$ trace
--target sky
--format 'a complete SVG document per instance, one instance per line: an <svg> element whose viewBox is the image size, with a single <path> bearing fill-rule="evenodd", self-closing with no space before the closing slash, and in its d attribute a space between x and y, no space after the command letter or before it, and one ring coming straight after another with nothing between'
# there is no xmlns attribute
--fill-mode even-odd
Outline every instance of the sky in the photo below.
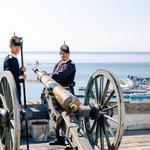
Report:
<svg viewBox="0 0 150 150"><path fill-rule="evenodd" d="M24 43L24 51L58 51L60 47L64 41L69 45L71 51L150 51L150 0L0 0L0 51L7 51L9 48L9 40L14 32L19 36L23 37Z"/></svg>

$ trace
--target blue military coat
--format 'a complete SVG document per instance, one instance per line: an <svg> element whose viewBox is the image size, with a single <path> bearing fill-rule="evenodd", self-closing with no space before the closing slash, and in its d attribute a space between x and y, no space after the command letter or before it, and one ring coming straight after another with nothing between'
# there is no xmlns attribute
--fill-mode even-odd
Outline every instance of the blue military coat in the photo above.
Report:
<svg viewBox="0 0 150 150"><path fill-rule="evenodd" d="M76 68L74 63L71 62L73 61L69 59L68 61L64 63L65 62L60 61L56 64L52 73L52 78L63 86L69 87L71 88L74 86L70 86L74 83L75 74L76 72ZM73 94L75 93L71 90L71 91Z"/></svg>
<svg viewBox="0 0 150 150"><path fill-rule="evenodd" d="M20 67L19 69L19 64L17 58L16 58L10 54L5 58L4 63L3 69L11 72L15 80L18 93L19 104L20 103L21 105L21 91L20 82L23 82L23 80L19 78L21 74Z"/></svg>

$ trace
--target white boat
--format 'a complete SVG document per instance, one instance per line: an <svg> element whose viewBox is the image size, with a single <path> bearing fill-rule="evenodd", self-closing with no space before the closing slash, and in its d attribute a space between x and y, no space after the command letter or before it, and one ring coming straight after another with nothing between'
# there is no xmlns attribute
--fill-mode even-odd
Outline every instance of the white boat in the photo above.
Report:
<svg viewBox="0 0 150 150"><path fill-rule="evenodd" d="M136 93L130 94L130 98L133 99L137 98L144 99L150 99L150 92L148 91L149 92L141 93Z"/></svg>

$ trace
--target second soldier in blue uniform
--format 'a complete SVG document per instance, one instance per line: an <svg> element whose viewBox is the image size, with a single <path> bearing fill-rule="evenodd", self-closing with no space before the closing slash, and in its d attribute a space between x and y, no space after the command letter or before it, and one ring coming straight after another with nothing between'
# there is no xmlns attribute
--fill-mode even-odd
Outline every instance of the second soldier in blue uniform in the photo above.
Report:
<svg viewBox="0 0 150 150"><path fill-rule="evenodd" d="M54 66L54 69L51 76L52 78L63 86L73 94L74 94L74 88L73 88L75 84L74 80L76 71L75 65L69 57L70 53L68 45L67 45L64 43L65 44L60 47L60 56L61 60Z"/></svg>
<svg viewBox="0 0 150 150"><path fill-rule="evenodd" d="M69 57L70 55L69 46L64 43L60 48L60 58L61 58L59 62L54 66L54 69L51 75L52 78L63 86L73 94L74 94L74 88L75 84L74 80L76 71L76 69L75 65ZM56 134L56 140L50 142L49 144L52 145L65 145L65 136L61 136L59 131L62 126L63 126L64 122L62 117L63 116L59 115L56 121L56 126L55 130ZM57 111L61 114L61 113L63 110L59 104L57 104L58 108L57 106L56 111Z"/></svg>

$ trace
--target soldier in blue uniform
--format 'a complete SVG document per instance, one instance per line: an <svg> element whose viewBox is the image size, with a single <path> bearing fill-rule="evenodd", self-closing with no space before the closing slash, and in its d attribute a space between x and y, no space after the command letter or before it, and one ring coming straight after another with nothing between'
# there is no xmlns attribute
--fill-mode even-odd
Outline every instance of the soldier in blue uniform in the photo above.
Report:
<svg viewBox="0 0 150 150"><path fill-rule="evenodd" d="M19 65L17 57L18 52L19 54L21 44L20 39L20 38L14 35L15 36L11 37L10 42L10 54L8 54L4 61L4 67L3 65L4 70L10 71L12 74L15 80L17 89L18 95L19 104L21 105L21 90L20 83L24 81L23 80L27 79L26 78L26 76L23 72L27 71L26 70L26 68L24 66L20 68Z"/></svg>
<svg viewBox="0 0 150 150"><path fill-rule="evenodd" d="M76 70L75 64L72 61L69 57L70 55L69 47L64 43L65 44L60 47L60 58L61 58L59 62L55 65L54 69L51 75L52 78L63 86L73 94L74 94L74 87L75 83L74 81ZM65 145L65 138L64 136L60 136L59 130L62 126L64 122L63 121L61 114L57 119L56 122L56 130L55 128L56 136L56 140L53 141L48 144L52 145ZM60 105L60 108L58 103L58 106L57 111L61 113L63 111Z"/></svg>
<svg viewBox="0 0 150 150"><path fill-rule="evenodd" d="M69 47L64 43L65 44L60 47L60 54L61 60L56 64L52 73L52 78L66 88L73 94L74 94L74 88L73 88L75 84L74 80L76 71L75 65L69 57L70 54Z"/></svg>

